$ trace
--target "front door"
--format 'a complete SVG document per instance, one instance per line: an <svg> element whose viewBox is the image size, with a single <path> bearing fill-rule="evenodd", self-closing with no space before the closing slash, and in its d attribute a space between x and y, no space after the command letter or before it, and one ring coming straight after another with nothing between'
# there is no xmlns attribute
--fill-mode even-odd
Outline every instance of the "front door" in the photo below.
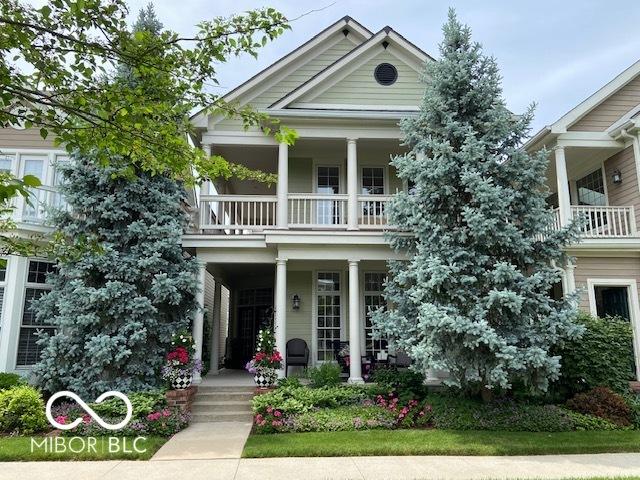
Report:
<svg viewBox="0 0 640 480"><path fill-rule="evenodd" d="M255 352L257 336L260 329L273 326L273 288L259 288L257 289L244 289L239 292L239 296L237 314L238 321L237 340L236 344L238 350L234 356L240 360L236 364L240 369L250 360Z"/></svg>

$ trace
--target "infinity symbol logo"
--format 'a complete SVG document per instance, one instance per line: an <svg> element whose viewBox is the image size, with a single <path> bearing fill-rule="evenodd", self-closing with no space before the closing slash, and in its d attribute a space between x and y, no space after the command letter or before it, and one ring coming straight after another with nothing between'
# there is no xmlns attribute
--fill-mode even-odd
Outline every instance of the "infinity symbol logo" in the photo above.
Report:
<svg viewBox="0 0 640 480"><path fill-rule="evenodd" d="M69 391L60 391L53 395L48 401L46 405L46 416L49 422L56 428L62 430L69 430L78 426L83 420L81 417L68 424L60 424L52 417L51 410L54 401L62 397L69 397L79 404L82 408L89 415L102 427L108 430L117 430L122 428L128 424L132 417L133 411L132 403L127 396L120 392L116 391L109 391L102 394L94 402L99 403L110 397L115 397L121 399L125 404L127 408L127 413L125 419L114 425L107 423L76 394Z"/></svg>

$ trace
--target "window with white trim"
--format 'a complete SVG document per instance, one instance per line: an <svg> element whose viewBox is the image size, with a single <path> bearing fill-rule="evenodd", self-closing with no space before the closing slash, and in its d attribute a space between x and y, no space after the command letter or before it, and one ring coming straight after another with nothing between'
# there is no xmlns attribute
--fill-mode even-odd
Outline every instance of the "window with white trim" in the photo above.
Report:
<svg viewBox="0 0 640 480"><path fill-rule="evenodd" d="M367 356L375 358L378 353L387 351L388 342L384 339L373 339L373 325L371 319L371 312L386 304L383 294L386 277L386 273L380 272L364 272L364 306L365 322L364 326L365 336L365 351Z"/></svg>
<svg viewBox="0 0 640 480"><path fill-rule="evenodd" d="M13 166L15 158L15 155L11 155L4 154L0 155L0 172L7 173L12 173L13 171Z"/></svg>
<svg viewBox="0 0 640 480"><path fill-rule="evenodd" d="M598 169L575 181L578 195L578 201L579 205L601 206L606 206L606 199L602 169L598 167Z"/></svg>
<svg viewBox="0 0 640 480"><path fill-rule="evenodd" d="M384 167L362 167L361 186L361 190L363 195L383 195L385 190L384 179Z"/></svg>
<svg viewBox="0 0 640 480"><path fill-rule="evenodd" d="M37 260L30 260L28 266L27 279L20 331L16 364L20 367L31 366L39 361L42 349L37 343L39 331L45 331L51 334L56 330L50 325L38 320L35 313L32 308L32 302L39 298L50 290L50 286L46 284L46 276L54 270L54 263Z"/></svg>
<svg viewBox="0 0 640 480"><path fill-rule="evenodd" d="M330 361L335 360L334 345L336 341L340 341L341 331L341 319L342 315L341 304L341 281L339 272L318 272L317 277L317 315L316 324L317 334L317 361Z"/></svg>

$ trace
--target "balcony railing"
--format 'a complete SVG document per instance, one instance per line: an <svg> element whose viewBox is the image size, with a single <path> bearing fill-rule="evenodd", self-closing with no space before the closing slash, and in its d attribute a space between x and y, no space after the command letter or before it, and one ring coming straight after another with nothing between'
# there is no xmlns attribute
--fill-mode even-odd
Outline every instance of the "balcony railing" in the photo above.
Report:
<svg viewBox="0 0 640 480"><path fill-rule="evenodd" d="M262 230L275 227L276 223L276 208L277 202L275 196L239 195L203 195L200 199L200 217L199 222L201 230Z"/></svg>
<svg viewBox="0 0 640 480"><path fill-rule="evenodd" d="M634 208L633 206L571 206L572 217L584 219L580 229L581 235L586 238L616 238L633 237L637 235Z"/></svg>
<svg viewBox="0 0 640 480"><path fill-rule="evenodd" d="M48 225L48 216L52 209L62 209L66 208L66 203L62 195L56 188L48 186L41 186L30 190L29 203L23 199L19 199L18 208L15 213L15 217L19 222L44 225Z"/></svg>
<svg viewBox="0 0 640 480"><path fill-rule="evenodd" d="M288 216L289 214L288 225L291 228L335 228L339 229L346 228L347 224L347 203L348 199L347 195L313 194L288 194Z"/></svg>
<svg viewBox="0 0 640 480"><path fill-rule="evenodd" d="M277 196L241 195L202 195L200 198L199 229L203 231L212 230L227 233L242 233L277 228ZM344 194L334 194L289 193L287 197L288 215L287 227L291 229L346 229L348 224L348 196ZM392 197L379 195L362 195L357 198L358 227L365 230L389 228L386 213L386 205Z"/></svg>

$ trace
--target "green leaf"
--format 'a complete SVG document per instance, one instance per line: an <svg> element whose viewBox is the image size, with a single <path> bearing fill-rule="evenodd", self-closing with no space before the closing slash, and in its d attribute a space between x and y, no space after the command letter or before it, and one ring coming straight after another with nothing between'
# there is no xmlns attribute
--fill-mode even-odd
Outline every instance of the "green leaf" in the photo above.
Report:
<svg viewBox="0 0 640 480"><path fill-rule="evenodd" d="M48 135L48 130L45 128L40 128L40 134L43 139L46 139Z"/></svg>
<svg viewBox="0 0 640 480"><path fill-rule="evenodd" d="M42 184L39 178L33 175L25 175L22 180L25 185L29 187L34 187L32 188L40 187Z"/></svg>

